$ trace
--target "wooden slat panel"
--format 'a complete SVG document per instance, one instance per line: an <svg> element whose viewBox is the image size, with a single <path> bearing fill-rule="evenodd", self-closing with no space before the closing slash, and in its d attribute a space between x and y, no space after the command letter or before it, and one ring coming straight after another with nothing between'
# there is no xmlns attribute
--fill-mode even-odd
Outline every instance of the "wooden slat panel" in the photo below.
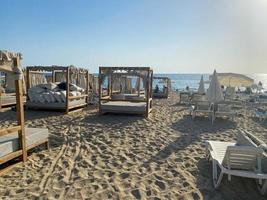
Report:
<svg viewBox="0 0 267 200"><path fill-rule="evenodd" d="M8 134L13 133L17 131L21 130L22 127L19 125L17 126L15 126L3 129L0 129L0 136L3 136Z"/></svg>
<svg viewBox="0 0 267 200"><path fill-rule="evenodd" d="M147 100L143 99L145 100L133 99L112 99L102 98L101 101L103 100L104 101L117 101L132 102L147 102Z"/></svg>
<svg viewBox="0 0 267 200"><path fill-rule="evenodd" d="M15 81L16 89L16 99L17 105L16 107L17 111L16 115L17 114L18 125L21 126L21 130L18 131L19 135L19 138L20 146L22 150L22 154L23 162L26 162L27 158L26 142L25 135L25 125L24 114L23 99L22 82L21 80L17 80Z"/></svg>
<svg viewBox="0 0 267 200"><path fill-rule="evenodd" d="M0 158L0 164L2 164L19 156L22 155L22 150L18 150L18 151L13 152L5 156L1 157Z"/></svg>
<svg viewBox="0 0 267 200"><path fill-rule="evenodd" d="M69 100L77 99L87 97L88 95L86 93L85 95L75 96L69 96Z"/></svg>
<svg viewBox="0 0 267 200"><path fill-rule="evenodd" d="M0 171L0 176L4 175L5 174L12 169L20 164L21 164L21 162L17 162L17 163L11 165L1 170Z"/></svg>

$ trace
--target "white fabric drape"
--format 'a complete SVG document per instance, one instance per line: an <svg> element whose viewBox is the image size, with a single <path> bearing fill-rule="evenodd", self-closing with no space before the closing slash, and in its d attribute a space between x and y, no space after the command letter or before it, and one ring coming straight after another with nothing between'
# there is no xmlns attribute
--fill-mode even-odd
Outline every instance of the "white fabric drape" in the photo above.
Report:
<svg viewBox="0 0 267 200"><path fill-rule="evenodd" d="M202 74L201 79L199 84L198 93L203 94L205 93L205 89L204 84L203 76Z"/></svg>
<svg viewBox="0 0 267 200"><path fill-rule="evenodd" d="M214 103L224 100L222 90L221 92L221 87L219 83L216 71L215 69L208 89L207 92L208 101L212 103Z"/></svg>

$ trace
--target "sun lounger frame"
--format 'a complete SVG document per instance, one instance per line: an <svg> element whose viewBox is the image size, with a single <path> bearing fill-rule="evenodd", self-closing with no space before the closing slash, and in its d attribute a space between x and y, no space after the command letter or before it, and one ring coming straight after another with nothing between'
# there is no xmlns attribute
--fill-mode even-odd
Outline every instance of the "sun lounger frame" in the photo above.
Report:
<svg viewBox="0 0 267 200"><path fill-rule="evenodd" d="M224 174L228 175L228 181L231 181L231 176L236 176L248 178L252 178L258 180L258 184L257 185L259 190L261 194L265 194L267 191L267 174L262 173L261 164L261 160L263 156L263 150L253 146L237 146L236 143L225 142L215 141L206 141L207 159L212 161L212 174L213 184L216 189L219 188ZM253 171L249 170L251 162L256 162L257 167ZM218 177L218 167L220 168L220 172Z"/></svg>
<svg viewBox="0 0 267 200"><path fill-rule="evenodd" d="M190 108L190 114L192 114L192 119L194 120L197 114L198 113L207 114L211 119L212 125L214 121L214 104L210 103L207 101L198 101L197 103L196 101L194 106ZM206 103L208 107L207 109L200 109L199 106L200 103Z"/></svg>
<svg viewBox="0 0 267 200"><path fill-rule="evenodd" d="M190 93L188 92L180 92L179 95L179 103L182 104L189 104L190 102ZM185 96L186 99L184 99Z"/></svg>
<svg viewBox="0 0 267 200"><path fill-rule="evenodd" d="M238 113L232 110L232 105L228 103L216 103L214 106L214 119L215 121L216 117L220 117L224 116L229 117L233 120L234 120L234 118L237 114ZM219 105L231 106L231 110L229 111L223 111L219 110ZM217 106L217 110L215 109Z"/></svg>

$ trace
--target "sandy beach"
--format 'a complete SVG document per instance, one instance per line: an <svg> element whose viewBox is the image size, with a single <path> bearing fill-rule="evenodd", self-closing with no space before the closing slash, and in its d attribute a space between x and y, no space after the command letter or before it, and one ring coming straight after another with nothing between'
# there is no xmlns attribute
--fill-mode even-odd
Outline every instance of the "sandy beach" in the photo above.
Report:
<svg viewBox="0 0 267 200"><path fill-rule="evenodd" d="M267 121L262 122L246 117L238 117L233 121L226 119L216 119L214 125L206 118L197 117L195 121L190 118L187 106L178 105L178 95L174 93L167 99L154 100L152 113L147 119L139 116L125 115L109 115L98 116L96 106L90 106L81 112L67 115L55 112L37 111L25 111L26 123L27 127L47 127L50 132L50 151L41 146L32 151L27 162L19 165L8 173L0 178L0 199L143 199L250 199L259 200L267 198L260 195L256 187L255 181L244 178L232 177L232 181L228 182L225 176L221 186L218 190L213 189L211 164L205 158L205 140L235 141L238 129L243 128L250 131L267 143ZM14 123L16 115L14 111L0 112L0 127L6 127Z"/></svg>

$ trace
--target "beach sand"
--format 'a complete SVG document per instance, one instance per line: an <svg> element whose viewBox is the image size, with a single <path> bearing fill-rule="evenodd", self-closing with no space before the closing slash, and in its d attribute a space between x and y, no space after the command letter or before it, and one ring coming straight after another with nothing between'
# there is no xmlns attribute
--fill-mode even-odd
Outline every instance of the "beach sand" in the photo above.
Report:
<svg viewBox="0 0 267 200"><path fill-rule="evenodd" d="M194 122L190 118L187 107L178 104L178 95L173 93L169 99L154 100L154 109L148 119L139 116L123 115L109 115L98 116L96 107L92 106L79 113L65 115L55 112L33 111L26 111L26 124L30 127L47 127L50 132L51 151L46 150L42 145L33 151L25 164L21 164L0 178L0 199L130 199L248 199L259 200L267 198L260 195L256 187L255 181L251 179L232 177L232 181L228 182L226 175L219 189L215 190L212 183L212 176L211 163L205 159L205 140L235 141L237 133L239 128L244 128L250 131L267 143L267 122L259 122L250 118L239 117L233 121L226 119L217 119L212 127L208 118L197 117ZM2 127L6 127L15 122L15 111L7 111L0 113L0 123Z"/></svg>

